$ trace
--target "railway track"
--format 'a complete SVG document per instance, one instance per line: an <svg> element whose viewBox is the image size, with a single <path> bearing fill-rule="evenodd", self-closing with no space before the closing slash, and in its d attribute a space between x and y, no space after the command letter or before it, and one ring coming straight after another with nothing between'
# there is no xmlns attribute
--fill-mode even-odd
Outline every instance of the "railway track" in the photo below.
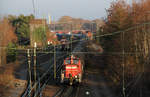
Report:
<svg viewBox="0 0 150 97"><path fill-rule="evenodd" d="M31 85L29 84L28 84L26 89L24 93L23 93L21 97L39 97L41 94L43 90L47 84L52 78L53 80L53 65L50 65L48 68L40 77L36 82L32 82L32 87L31 89L30 87ZM57 61L61 63L57 63L56 69L58 70L56 72L58 73L59 72L61 68L61 64L63 64L59 61L62 59L65 59L63 58L69 54L63 52L59 52L55 55L57 56ZM59 93L64 95L68 95L69 92L67 92L67 94L63 92L66 91L71 91L75 88L70 87L69 88L65 89L67 88L61 88L64 89L60 91L63 93L58 92ZM49 64L53 64L53 62L54 58L52 58L50 63ZM47 62L42 63L44 64L48 64ZM39 66L45 66L40 64L39 64ZM39 55L40 58L42 55ZM67 96L62 96L65 97Z"/></svg>
<svg viewBox="0 0 150 97"><path fill-rule="evenodd" d="M60 97L63 93L67 87L62 87L51 97Z"/></svg>
<svg viewBox="0 0 150 97"><path fill-rule="evenodd" d="M76 85L77 86L65 86L65 85L61 87L54 95L54 96L51 97L78 97L79 93L80 86Z"/></svg>
<svg viewBox="0 0 150 97"><path fill-rule="evenodd" d="M47 71L45 68L46 71L39 77L39 80L38 78L36 82L35 83L33 80L32 85L30 85L28 82L28 84L25 91L22 95L21 97L30 97L34 95L35 95L39 94L36 92L40 92L43 88L43 86L44 88L46 84L49 80L51 76L51 80L53 75L53 74L52 70L53 72L53 64L52 66L54 58L52 58L51 61L48 61L41 64L38 66L45 66L47 64L52 64L48 66L47 69ZM66 54L60 56L58 53L57 58L57 60L60 60L61 58L66 56ZM39 89L39 91L37 91L34 93L33 93L35 88L38 87ZM59 66L57 66L57 69L58 70L60 69L58 67L61 67ZM32 88L30 87L31 86L32 86ZM44 67L42 68L44 69Z"/></svg>
<svg viewBox="0 0 150 97"><path fill-rule="evenodd" d="M27 96L32 97L38 97L39 96L41 92L45 87L49 81L49 80L53 79L53 65L49 65L51 66L47 69L48 70L44 72L46 73L42 74L42 75L39 79L38 81L34 82L33 81L32 87L30 90L30 85L28 85L25 91L21 97L29 97ZM57 63L60 65L58 65L57 65L56 69L58 70L56 71L57 73L60 71L61 67L62 66L60 66L61 61L59 61L60 63ZM57 60L60 60L61 59L61 58L66 56L66 54L63 55L59 57L57 57ZM53 64L53 60L55 59L52 58L51 64ZM34 89L37 88L37 91L34 92Z"/></svg>
<svg viewBox="0 0 150 97"><path fill-rule="evenodd" d="M60 89L55 93L57 94L53 94L55 95L51 97L78 97L79 95L80 87L77 83L76 85L70 86L68 86L62 85L61 89ZM75 52L81 51L84 49L82 48L84 47L80 46L84 44L84 42L79 42L77 46L74 48L73 53L74 54L78 54Z"/></svg>

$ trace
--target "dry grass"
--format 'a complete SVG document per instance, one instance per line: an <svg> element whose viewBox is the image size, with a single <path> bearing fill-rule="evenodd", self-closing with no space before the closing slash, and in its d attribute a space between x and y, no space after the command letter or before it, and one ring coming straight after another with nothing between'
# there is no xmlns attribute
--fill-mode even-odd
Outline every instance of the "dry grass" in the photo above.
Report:
<svg viewBox="0 0 150 97"><path fill-rule="evenodd" d="M20 97L20 96L24 90L25 86L26 86L27 82L26 80L16 79L14 73L16 72L15 69L23 62L17 61L16 62L8 64L4 66L0 67L0 97Z"/></svg>
<svg viewBox="0 0 150 97"><path fill-rule="evenodd" d="M12 64L10 64L0 67L0 95L1 93L0 97L3 96L4 96L5 92L6 94L8 90L9 92L9 89L14 87L13 82L15 78L14 78L13 74L14 68L13 70L14 66L13 65L15 64L10 63Z"/></svg>
<svg viewBox="0 0 150 97"><path fill-rule="evenodd" d="M14 79L13 72L13 68L14 67L10 66L14 64L11 64L4 67L0 67L2 68L1 71L3 68L3 72L1 72L0 77L0 84L6 86L8 86Z"/></svg>

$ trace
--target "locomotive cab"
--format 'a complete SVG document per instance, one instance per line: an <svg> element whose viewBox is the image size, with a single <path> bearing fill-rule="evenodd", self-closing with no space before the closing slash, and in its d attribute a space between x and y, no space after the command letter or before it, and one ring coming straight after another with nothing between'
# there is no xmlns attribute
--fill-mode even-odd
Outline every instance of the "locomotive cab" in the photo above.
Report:
<svg viewBox="0 0 150 97"><path fill-rule="evenodd" d="M67 39L65 38L64 38L60 40L61 46L61 51L65 51L69 50L70 46L69 48L69 43Z"/></svg>
<svg viewBox="0 0 150 97"><path fill-rule="evenodd" d="M81 83L82 79L82 77L83 65L81 64L81 60L79 58L75 57L72 55L72 56L65 59L63 65L63 67L61 71L61 83L63 83L65 81L69 81L70 83L71 86L75 80L76 83L77 82Z"/></svg>

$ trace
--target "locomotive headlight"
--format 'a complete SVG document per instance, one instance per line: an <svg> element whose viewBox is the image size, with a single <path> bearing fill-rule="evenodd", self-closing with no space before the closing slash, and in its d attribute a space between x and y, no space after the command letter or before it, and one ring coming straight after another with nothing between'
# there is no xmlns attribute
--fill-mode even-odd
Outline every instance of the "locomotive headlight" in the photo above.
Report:
<svg viewBox="0 0 150 97"><path fill-rule="evenodd" d="M77 75L74 77L77 78Z"/></svg>

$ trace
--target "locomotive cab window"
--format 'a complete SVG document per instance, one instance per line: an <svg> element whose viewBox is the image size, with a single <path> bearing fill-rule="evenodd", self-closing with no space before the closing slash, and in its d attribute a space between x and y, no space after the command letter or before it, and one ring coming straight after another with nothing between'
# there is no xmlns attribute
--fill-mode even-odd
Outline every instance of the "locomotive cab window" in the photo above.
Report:
<svg viewBox="0 0 150 97"><path fill-rule="evenodd" d="M73 60L73 64L78 64L79 61L77 60Z"/></svg>
<svg viewBox="0 0 150 97"><path fill-rule="evenodd" d="M65 64L71 64L71 60L65 60Z"/></svg>

